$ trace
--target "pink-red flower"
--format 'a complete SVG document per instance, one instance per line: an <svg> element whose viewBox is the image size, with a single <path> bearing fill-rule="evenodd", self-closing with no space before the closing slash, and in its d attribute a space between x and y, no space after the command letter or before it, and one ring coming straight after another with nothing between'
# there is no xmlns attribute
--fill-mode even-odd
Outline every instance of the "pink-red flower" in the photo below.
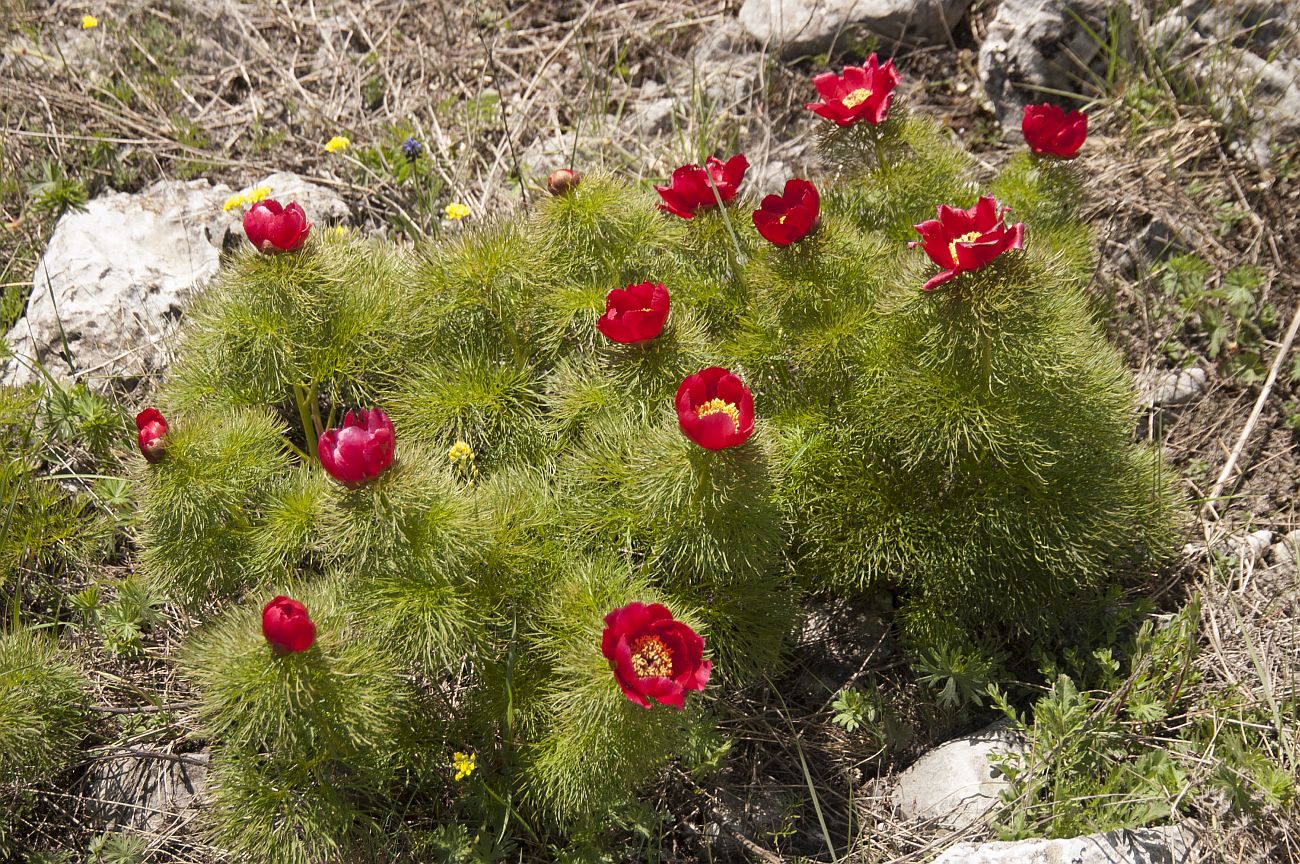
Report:
<svg viewBox="0 0 1300 864"><path fill-rule="evenodd" d="M928 291L964 272L981 269L1007 250L1022 248L1024 224L1005 225L1004 218L1008 208L998 209L995 200L989 195L980 198L975 206L967 210L943 205L938 206L938 219L930 220L914 226L924 239L910 243L910 247L921 246L933 262L944 270L923 285L923 290Z"/></svg>
<svg viewBox="0 0 1300 864"><path fill-rule="evenodd" d="M704 640L687 625L675 619L664 605L634 602L606 614L601 648L613 671L615 679L627 699L644 708L650 708L650 699L680 710L684 705L685 691L703 690L711 674L712 663L703 658Z"/></svg>
<svg viewBox="0 0 1300 864"><path fill-rule="evenodd" d="M1022 120L1022 133L1029 148L1033 153L1065 159L1071 159L1075 157L1087 138L1087 115L1077 110L1067 112L1059 106L1052 104L1026 105Z"/></svg>
<svg viewBox="0 0 1300 864"><path fill-rule="evenodd" d="M151 463L157 463L165 457L165 443L164 438L168 430L168 425L164 417L156 407L149 407L140 412L136 417L138 447L144 458Z"/></svg>
<svg viewBox="0 0 1300 864"><path fill-rule="evenodd" d="M376 409L354 411L347 411L342 428L325 430L318 439L318 453L321 464L328 473L345 486L354 488L378 476L391 465L394 457L395 434L393 424L383 411Z"/></svg>
<svg viewBox="0 0 1300 864"><path fill-rule="evenodd" d="M243 225L247 238L260 251L267 254L294 251L303 245L312 227L300 205L295 202L283 207L272 198L255 203L244 215Z"/></svg>
<svg viewBox="0 0 1300 864"><path fill-rule="evenodd" d="M891 60L879 65L876 53L871 53L862 67L845 66L841 76L829 71L813 77L813 83L821 98L821 102L805 103L808 109L841 127L849 126L863 120L876 126L885 120L892 100L892 93L901 79Z"/></svg>
<svg viewBox="0 0 1300 864"><path fill-rule="evenodd" d="M759 209L753 212L753 222L760 235L773 244L783 247L803 239L815 228L818 219L820 202L818 191L812 183L806 180L795 178L788 180L781 195L771 194L763 199Z"/></svg>
<svg viewBox="0 0 1300 864"><path fill-rule="evenodd" d="M670 307L670 296L664 284L647 281L612 290L606 296L606 313L596 323L600 332L613 341L626 344L645 342L656 338L663 330Z"/></svg>
<svg viewBox="0 0 1300 864"><path fill-rule="evenodd" d="M693 164L678 167L672 174L668 186L654 186L662 199L659 208L685 219L690 219L700 210L716 206L719 199L725 203L734 200L749 164L744 154L736 154L725 162L711 155L706 161L706 168ZM717 190L717 197L713 194L715 185Z"/></svg>
<svg viewBox="0 0 1300 864"><path fill-rule="evenodd" d="M709 367L682 380L676 395L676 407L681 430L693 442L709 450L717 450L741 445L751 437L754 431L754 410L752 394L738 377L722 367Z"/></svg>
<svg viewBox="0 0 1300 864"><path fill-rule="evenodd" d="M284 596L277 596L265 605L262 612L262 628L264 637L276 649L281 652L298 652L307 650L314 644L316 636L316 628L305 607L301 602Z"/></svg>

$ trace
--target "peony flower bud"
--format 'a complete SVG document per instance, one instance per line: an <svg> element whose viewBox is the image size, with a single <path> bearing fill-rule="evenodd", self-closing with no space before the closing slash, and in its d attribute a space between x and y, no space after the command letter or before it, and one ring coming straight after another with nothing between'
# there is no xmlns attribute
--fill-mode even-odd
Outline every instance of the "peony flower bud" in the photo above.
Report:
<svg viewBox="0 0 1300 864"><path fill-rule="evenodd" d="M243 220L245 233L251 243L262 253L275 254L297 250L303 245L312 227L300 205L295 202L283 207L272 198L255 203L246 213Z"/></svg>
<svg viewBox="0 0 1300 864"><path fill-rule="evenodd" d="M149 463L159 463L165 456L165 444L164 437L168 430L168 424L159 410L154 407L149 407L140 412L136 417L138 447L141 453Z"/></svg>
<svg viewBox="0 0 1300 864"><path fill-rule="evenodd" d="M576 187L581 179L581 174L569 168L561 168L551 172L547 179L547 188L553 196L560 196L566 194Z"/></svg>
<svg viewBox="0 0 1300 864"><path fill-rule="evenodd" d="M1067 112L1055 104L1025 105L1022 120L1022 133L1029 148L1033 153L1064 159L1071 159L1075 157L1087 138L1087 115L1077 110Z"/></svg>
<svg viewBox="0 0 1300 864"><path fill-rule="evenodd" d="M318 439L318 455L323 468L343 485L354 488L378 476L391 466L394 455L395 432L392 422L382 410L373 409L347 412L342 428L325 430Z"/></svg>
<svg viewBox="0 0 1300 864"><path fill-rule="evenodd" d="M314 644L316 636L316 626L309 616L306 607L299 601L283 596L277 596L265 605L262 612L262 628L264 637L279 653L298 652L307 650Z"/></svg>

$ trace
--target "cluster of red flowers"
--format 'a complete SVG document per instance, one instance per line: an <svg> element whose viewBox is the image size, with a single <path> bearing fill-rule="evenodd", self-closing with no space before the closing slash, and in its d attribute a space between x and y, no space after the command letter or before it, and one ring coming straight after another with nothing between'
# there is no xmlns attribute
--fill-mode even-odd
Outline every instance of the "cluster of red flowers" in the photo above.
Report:
<svg viewBox="0 0 1300 864"><path fill-rule="evenodd" d="M704 690L713 666L703 657L704 639L662 605L632 602L607 614L600 647L624 696L636 705L649 709L651 700L681 710L686 692ZM940 205L936 218L915 226L922 239L908 245L921 247L941 271L922 286L926 292L962 274L982 268L1006 251L1022 248L1024 224L1009 225L993 197L983 196L969 209ZM737 375L715 365L684 378L676 392L675 405L682 434L704 449L717 450L743 445L754 433L754 397ZM346 488L355 489L380 476L394 462L395 426L382 409L348 411L340 428L322 431L316 446L321 467ZM875 126L885 122L900 77L891 60L881 63L873 52L861 67L847 65L839 75L828 71L812 79L821 101L807 104L807 108L841 128L863 123ZM660 209L684 219L734 200L748 168L747 158L739 153L724 161L710 155L703 167L692 164L677 168L666 185L655 187L661 199ZM610 291L596 327L610 341L631 345L648 343L663 334L672 299L664 283L646 281ZM810 181L792 177L781 193L765 196L751 215L755 230L778 248L795 244L817 230L821 195ZM1038 156L1072 160L1087 137L1087 117L1047 104L1026 106L1021 129L1028 147ZM242 221L250 244L265 254L291 252L303 247L312 226L299 204L264 200L251 207ZM307 651L316 641L316 627L302 602L278 595L262 609L262 635L277 654ZM154 464L165 459L168 424L159 409L150 407L136 417L139 451ZM580 174L562 168L549 176L547 186L553 195L566 195L579 184Z"/></svg>

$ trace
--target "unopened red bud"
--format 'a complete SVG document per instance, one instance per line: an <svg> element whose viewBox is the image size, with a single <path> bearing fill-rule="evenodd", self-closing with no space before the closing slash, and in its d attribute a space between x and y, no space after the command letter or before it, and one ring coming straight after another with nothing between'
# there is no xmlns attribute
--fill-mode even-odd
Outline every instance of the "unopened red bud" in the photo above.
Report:
<svg viewBox="0 0 1300 864"><path fill-rule="evenodd" d="M547 188L553 196L560 196L566 194L579 184L581 176L578 172L568 168L562 168L551 172L547 179Z"/></svg>

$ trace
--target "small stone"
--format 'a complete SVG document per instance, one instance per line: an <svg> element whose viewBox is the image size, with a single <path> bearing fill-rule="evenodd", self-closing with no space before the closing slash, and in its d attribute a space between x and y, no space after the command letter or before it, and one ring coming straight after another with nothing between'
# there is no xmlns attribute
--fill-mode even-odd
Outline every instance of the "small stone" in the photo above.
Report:
<svg viewBox="0 0 1300 864"><path fill-rule="evenodd" d="M1146 375L1141 389L1146 400L1156 407L1173 407L1188 403L1205 391L1208 380L1207 371L1199 366L1175 370L1153 370Z"/></svg>
<svg viewBox="0 0 1300 864"><path fill-rule="evenodd" d="M1003 0L988 27L987 33L979 52L978 71L985 92L1003 128L1019 130L1025 104L1045 102L1045 92L1078 92L1077 80L1086 79L1087 67L1099 53L1105 39L1108 9L1123 5L1112 0L1072 0L1068 4L1049 0Z"/></svg>
<svg viewBox="0 0 1300 864"><path fill-rule="evenodd" d="M886 39L918 43L937 43L945 41L965 14L970 0L746 0L739 11L739 21L754 38L788 56L817 53L828 50L847 28L860 27Z"/></svg>
<svg viewBox="0 0 1300 864"><path fill-rule="evenodd" d="M996 804L1000 793L1010 783L989 761L989 756L1024 752L1023 738L1012 729L1008 721L999 721L975 733L948 741L923 756L899 776L893 794L894 804L906 818L934 821L943 827L960 830L983 820Z"/></svg>
<svg viewBox="0 0 1300 864"><path fill-rule="evenodd" d="M1292 565L1297 561L1297 557L1300 553L1300 530L1293 530L1269 547L1267 555L1269 562L1275 565Z"/></svg>
<svg viewBox="0 0 1300 864"><path fill-rule="evenodd" d="M181 756L176 759L142 758L134 756L113 757L94 762L83 780L86 791L85 800L91 803L90 814L106 827L127 827L161 834L181 821L192 817L207 786L207 752Z"/></svg>
<svg viewBox="0 0 1300 864"><path fill-rule="evenodd" d="M1086 864L1193 864L1201 859L1198 840L1194 832L1178 826L1163 826L1155 828L1123 829L1069 839L1039 839L955 844L934 860L933 864Z"/></svg>

